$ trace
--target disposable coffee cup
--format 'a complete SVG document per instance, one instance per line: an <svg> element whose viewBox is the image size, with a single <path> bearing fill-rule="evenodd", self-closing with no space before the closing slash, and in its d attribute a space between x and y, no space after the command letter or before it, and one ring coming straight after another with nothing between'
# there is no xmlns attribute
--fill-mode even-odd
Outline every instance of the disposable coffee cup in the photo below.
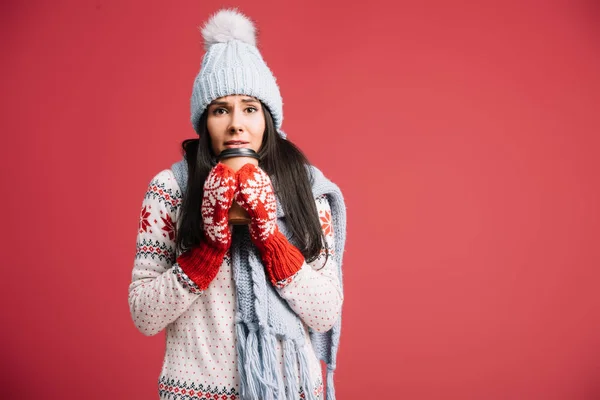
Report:
<svg viewBox="0 0 600 400"><path fill-rule="evenodd" d="M246 164L251 163L258 166L259 160L259 155L254 150L246 148L234 148L223 150L218 157L218 161L227 166L236 172ZM234 201L228 213L228 222L233 225L246 225L250 223L251 219L247 212L239 205Z"/></svg>

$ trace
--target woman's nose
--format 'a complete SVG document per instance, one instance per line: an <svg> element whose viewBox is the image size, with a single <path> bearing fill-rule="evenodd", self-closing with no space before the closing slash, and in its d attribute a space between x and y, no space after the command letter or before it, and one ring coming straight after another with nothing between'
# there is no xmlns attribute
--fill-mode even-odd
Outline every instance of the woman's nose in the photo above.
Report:
<svg viewBox="0 0 600 400"><path fill-rule="evenodd" d="M242 127L240 126L241 125L231 124L229 128L229 132L232 134L238 133L242 133L243 131Z"/></svg>
<svg viewBox="0 0 600 400"><path fill-rule="evenodd" d="M243 126L240 113L237 110L232 113L231 118L229 129L228 129L231 134L239 133L243 132Z"/></svg>

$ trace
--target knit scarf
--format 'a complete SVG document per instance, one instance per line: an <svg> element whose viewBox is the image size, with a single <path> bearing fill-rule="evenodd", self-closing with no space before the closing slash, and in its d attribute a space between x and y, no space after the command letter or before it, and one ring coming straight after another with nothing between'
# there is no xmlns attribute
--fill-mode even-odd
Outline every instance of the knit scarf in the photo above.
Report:
<svg viewBox="0 0 600 400"><path fill-rule="evenodd" d="M314 387L309 371L308 356L305 351L305 333L302 322L275 290L266 275L259 252L251 242L248 226L235 226L232 234L231 257L236 294L236 306L235 324L237 343L236 348L242 400L296 400L299 392L298 381L302 387L306 400L315 400ZM315 166L307 166L314 198L326 195L330 206L335 240L334 256L342 289L342 261L345 242L346 222L346 209L341 190L323 175ZM341 314L334 326L328 332L317 332L309 328L310 339L315 353L327 366L326 400L335 400L333 377L340 337ZM171 167L183 195L187 187L188 179L187 163L185 158ZM287 226L285 212L277 198L277 223L281 232L294 244ZM285 380L281 373L280 364L275 351L277 339L281 342L283 349Z"/></svg>

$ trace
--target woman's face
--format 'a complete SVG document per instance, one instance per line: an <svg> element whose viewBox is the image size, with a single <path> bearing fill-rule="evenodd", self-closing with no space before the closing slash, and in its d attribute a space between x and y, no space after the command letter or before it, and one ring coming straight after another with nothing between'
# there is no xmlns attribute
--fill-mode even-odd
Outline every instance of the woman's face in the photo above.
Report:
<svg viewBox="0 0 600 400"><path fill-rule="evenodd" d="M265 121L261 103L256 98L245 95L231 95L215 99L208 107L207 122L207 126L214 154L218 156L223 150L230 148L250 148L257 152L259 151L262 141L265 129Z"/></svg>

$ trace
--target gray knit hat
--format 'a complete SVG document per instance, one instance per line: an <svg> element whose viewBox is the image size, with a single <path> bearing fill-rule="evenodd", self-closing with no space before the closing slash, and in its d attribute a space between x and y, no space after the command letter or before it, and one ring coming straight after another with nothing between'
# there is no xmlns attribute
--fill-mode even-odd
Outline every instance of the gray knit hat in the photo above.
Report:
<svg viewBox="0 0 600 400"><path fill-rule="evenodd" d="M203 58L200 71L194 81L191 99L191 123L198 134L198 123L202 114L210 103L216 98L236 94L254 96L265 104L273 117L275 126L279 134L285 138L285 134L280 130L283 118L281 95L274 76L266 64L256 46L256 33L255 26L249 18L234 9L222 9L214 14L202 28L202 35L204 39L206 53Z"/></svg>

